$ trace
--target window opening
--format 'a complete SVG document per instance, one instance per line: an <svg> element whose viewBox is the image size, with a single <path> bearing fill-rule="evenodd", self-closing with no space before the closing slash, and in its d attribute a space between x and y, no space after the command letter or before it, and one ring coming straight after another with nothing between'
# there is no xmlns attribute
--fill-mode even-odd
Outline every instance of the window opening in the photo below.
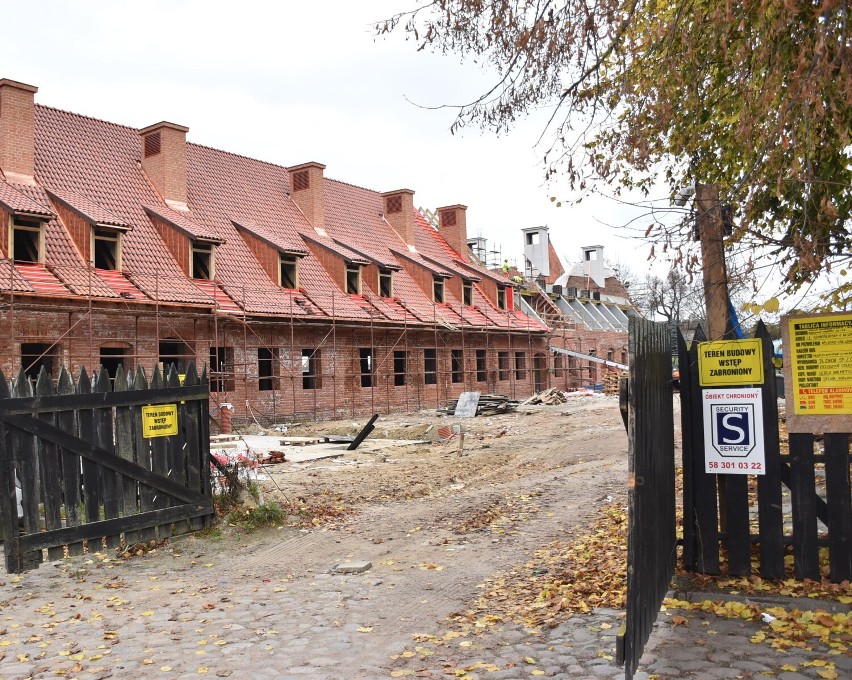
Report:
<svg viewBox="0 0 852 680"><path fill-rule="evenodd" d="M127 360L129 357L129 352L127 348L100 347L100 364L107 372L110 378L111 382L114 382L120 367L125 374L130 366Z"/></svg>
<svg viewBox="0 0 852 680"><path fill-rule="evenodd" d="M451 352L451 379L453 383L458 383L463 382L463 350L459 349L453 349Z"/></svg>
<svg viewBox="0 0 852 680"><path fill-rule="evenodd" d="M510 380L510 372L509 351L498 351L498 372L499 380Z"/></svg>
<svg viewBox="0 0 852 680"><path fill-rule="evenodd" d="M118 232L100 229L94 229L93 234L93 254L92 261L95 268L107 270L115 270L119 269L120 236Z"/></svg>
<svg viewBox="0 0 852 680"><path fill-rule="evenodd" d="M379 271L379 285L380 297L389 298L393 296L393 282L392 271L383 269Z"/></svg>
<svg viewBox="0 0 852 680"><path fill-rule="evenodd" d="M435 303L444 303L444 280L440 277L433 277L433 298Z"/></svg>
<svg viewBox="0 0 852 680"><path fill-rule="evenodd" d="M370 348L359 348L361 382L361 387L372 387L373 383L373 350Z"/></svg>
<svg viewBox="0 0 852 680"><path fill-rule="evenodd" d="M274 348L258 347L258 389L261 391L272 391L280 388L279 381L280 352L278 348Z"/></svg>
<svg viewBox="0 0 852 680"><path fill-rule="evenodd" d="M322 386L321 367L321 349L303 349L301 358L302 366L302 385L303 389L309 390L320 389Z"/></svg>
<svg viewBox="0 0 852 680"><path fill-rule="evenodd" d="M211 392L229 392L234 391L235 378L234 373L234 347L221 347L211 346L209 351L210 357L210 388Z"/></svg>
<svg viewBox="0 0 852 680"><path fill-rule="evenodd" d="M476 352L476 376L477 382L486 382L487 378L486 369L486 350L478 349Z"/></svg>
<svg viewBox="0 0 852 680"><path fill-rule="evenodd" d="M500 309L506 309L506 291L504 286L497 286L497 307Z"/></svg>
<svg viewBox="0 0 852 680"><path fill-rule="evenodd" d="M351 264L346 265L346 292L349 294L360 294L361 290L360 281L360 266Z"/></svg>
<svg viewBox="0 0 852 680"><path fill-rule="evenodd" d="M44 367L48 374L52 376L54 365L54 361L56 354L56 346L49 343L21 343L21 363L24 369L25 374L32 380L37 380L41 368Z"/></svg>
<svg viewBox="0 0 852 680"><path fill-rule="evenodd" d="M562 377L563 373L563 360L561 355L554 355L554 377Z"/></svg>
<svg viewBox="0 0 852 680"><path fill-rule="evenodd" d="M24 262L37 263L42 261L41 252L41 239L42 227L40 222L27 220L16 220L13 223L13 232L12 236L13 242L11 250L13 260L20 262Z"/></svg>
<svg viewBox="0 0 852 680"><path fill-rule="evenodd" d="M424 384L437 384L437 364L436 349L425 348L424 351Z"/></svg>
<svg viewBox="0 0 852 680"><path fill-rule="evenodd" d="M470 307L473 303L472 299L473 297L473 288L472 283L468 282L463 282L463 304Z"/></svg>
<svg viewBox="0 0 852 680"><path fill-rule="evenodd" d="M295 256L280 254L280 284L283 288L292 289L298 289L298 284L297 259Z"/></svg>
<svg viewBox="0 0 852 680"><path fill-rule="evenodd" d="M178 373L185 373L186 365L192 360L194 353L186 343L173 339L166 339L159 342L159 361L162 366L164 376L170 364L175 364Z"/></svg>
<svg viewBox="0 0 852 680"><path fill-rule="evenodd" d="M212 280L213 276L213 248L212 244L202 243L192 243L192 268L191 277L196 279L207 280Z"/></svg>
<svg viewBox="0 0 852 680"><path fill-rule="evenodd" d="M515 352L515 374L516 380L524 380L526 377L526 357L524 352Z"/></svg>
<svg viewBox="0 0 852 680"><path fill-rule="evenodd" d="M394 351L393 362L394 360L394 386L402 386L406 384L407 354L405 351Z"/></svg>

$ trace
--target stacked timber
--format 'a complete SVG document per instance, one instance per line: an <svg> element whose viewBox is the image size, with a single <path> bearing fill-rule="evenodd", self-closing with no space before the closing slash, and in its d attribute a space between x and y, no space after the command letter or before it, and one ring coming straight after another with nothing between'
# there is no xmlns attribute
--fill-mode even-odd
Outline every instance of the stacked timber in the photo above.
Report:
<svg viewBox="0 0 852 680"><path fill-rule="evenodd" d="M552 388L538 393L530 397L521 404L523 405L555 405L565 403L567 400L565 394L557 388Z"/></svg>
<svg viewBox="0 0 852 680"><path fill-rule="evenodd" d="M604 393L607 395L619 395L619 381L621 377L627 377L628 373L625 371L608 371L604 377Z"/></svg>
<svg viewBox="0 0 852 680"><path fill-rule="evenodd" d="M481 394L479 399L476 411L476 416L485 415L495 415L515 411L520 403L516 400L511 400L507 396L501 395ZM454 416L459 399L452 399L448 401L446 408L438 409L438 413L442 413Z"/></svg>

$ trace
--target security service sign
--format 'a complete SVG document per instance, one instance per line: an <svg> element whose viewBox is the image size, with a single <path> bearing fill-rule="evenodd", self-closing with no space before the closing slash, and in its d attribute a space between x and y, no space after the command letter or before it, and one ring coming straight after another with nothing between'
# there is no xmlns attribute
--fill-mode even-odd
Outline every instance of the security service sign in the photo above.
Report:
<svg viewBox="0 0 852 680"><path fill-rule="evenodd" d="M705 472L713 474L740 474L765 475L765 455L763 431L762 396L761 388L740 388L736 389L712 389L702 390L702 397L705 449Z"/></svg>

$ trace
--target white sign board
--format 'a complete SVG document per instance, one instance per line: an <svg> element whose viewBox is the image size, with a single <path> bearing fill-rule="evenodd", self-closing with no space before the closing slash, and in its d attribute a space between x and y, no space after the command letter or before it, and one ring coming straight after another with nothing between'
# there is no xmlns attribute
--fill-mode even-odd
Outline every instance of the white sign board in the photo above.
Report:
<svg viewBox="0 0 852 680"><path fill-rule="evenodd" d="M760 388L739 388L735 389L702 389L705 454L705 472L712 474L740 474L765 475L765 455L763 429L762 393Z"/></svg>

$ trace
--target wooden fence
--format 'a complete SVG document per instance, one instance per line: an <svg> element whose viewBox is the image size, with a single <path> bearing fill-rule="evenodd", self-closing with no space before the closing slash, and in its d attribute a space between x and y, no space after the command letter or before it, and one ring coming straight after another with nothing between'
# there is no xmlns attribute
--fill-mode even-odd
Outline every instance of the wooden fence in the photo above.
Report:
<svg viewBox="0 0 852 680"><path fill-rule="evenodd" d="M34 386L22 371L9 383L0 371L0 523L7 571L16 573L38 565L46 548L48 560L89 551L156 540L205 527L213 514L209 467L208 390L206 374L199 376L193 364L180 377L172 366L164 377L156 367L149 383L141 367L128 377L120 369L113 383L103 367L91 379L83 368L75 385L69 372L63 367L55 385L43 369Z"/></svg>

